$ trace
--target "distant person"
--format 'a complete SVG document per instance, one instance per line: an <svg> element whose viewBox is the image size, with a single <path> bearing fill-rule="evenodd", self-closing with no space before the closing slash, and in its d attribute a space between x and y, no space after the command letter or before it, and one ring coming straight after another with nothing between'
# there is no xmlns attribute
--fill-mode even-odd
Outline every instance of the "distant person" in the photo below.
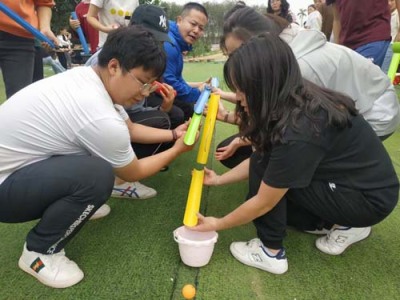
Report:
<svg viewBox="0 0 400 300"><path fill-rule="evenodd" d="M75 8L75 13L77 14L78 20L74 20L70 17L70 25L75 31L79 26L81 27L86 39L90 46L90 51L93 55L97 50L99 42L99 32L88 23L87 19L88 9L89 11L90 0L82 0Z"/></svg>
<svg viewBox="0 0 400 300"><path fill-rule="evenodd" d="M169 21L169 37L173 43L164 43L164 47L167 57L167 65L165 73L163 75L164 82L172 86L178 92L174 104L183 110L185 120L188 120L193 115L193 107L206 83L204 82L186 82L182 75L184 61L183 54L186 51L191 51L193 46L204 34L206 26L208 22L208 14L205 8L201 4L193 2L189 2L184 5L182 11L175 21ZM160 104L153 101L152 106Z"/></svg>
<svg viewBox="0 0 400 300"><path fill-rule="evenodd" d="M309 5L308 8L308 17L307 19L304 27L307 29L315 29L321 31L322 25L322 17L320 13L317 9L315 5Z"/></svg>
<svg viewBox="0 0 400 300"><path fill-rule="evenodd" d="M285 19L290 23L296 23L296 17L294 13L290 10L290 5L287 0L268 0L267 14L268 13L270 13L281 17Z"/></svg>
<svg viewBox="0 0 400 300"><path fill-rule="evenodd" d="M325 0L314 0L314 3L317 9L320 13L322 17L322 21L321 30L325 35L327 39L327 41L333 41L331 38L332 34L333 22L333 11L331 6L327 6Z"/></svg>
<svg viewBox="0 0 400 300"><path fill-rule="evenodd" d="M332 5L334 14L333 32L335 38L335 42L341 44L354 50L372 61L381 68L387 49L391 43L390 14L387 0L365 0L361 2L357 1L335 0L326 0L327 5ZM400 0L396 0L399 4L400 8Z"/></svg>
<svg viewBox="0 0 400 300"><path fill-rule="evenodd" d="M34 39L32 35L13 20L0 11L0 67L2 71L6 93L6 97L9 98L18 91L32 82L33 78L35 53L34 44ZM58 46L58 41L54 34L50 28L50 24L52 12L51 10L55 3L51 0L34 1L32 0L2 0L3 3L19 15L26 21L34 27L40 30L43 34L49 38Z"/></svg>
<svg viewBox="0 0 400 300"><path fill-rule="evenodd" d="M139 0L90 0L89 9L87 15L87 20L90 25L95 29L99 31L99 47L102 47L107 37L107 34L119 27L128 25L131 16L133 12L139 5Z"/></svg>
<svg viewBox="0 0 400 300"><path fill-rule="evenodd" d="M164 73L166 56L152 34L136 26L131 26L113 31L109 36L99 57L99 64L95 67L77 67L58 75L49 77L23 89L0 107L0 222L11 223L20 223L39 219L28 234L18 264L21 269L49 287L64 288L75 285L83 279L84 274L77 264L67 257L64 249L90 218L99 218L109 214L109 208L105 203L110 197L114 182L114 175L127 181L136 181L153 175L184 152L193 149L183 143L183 130L176 137L171 130L148 129L139 132L151 140L154 136L161 135L170 140L176 140L173 147L159 154L143 159L138 159L130 143L132 138L131 123L122 106L130 106L147 96L154 80ZM101 265L112 263L105 260Z"/></svg>
<svg viewBox="0 0 400 300"><path fill-rule="evenodd" d="M330 227L329 234L316 239L315 244L320 251L329 255L341 255L350 246L367 238L371 232L371 226L379 223L392 213L398 201L399 193L399 181L389 155L371 127L357 111L354 101L344 94L320 87L303 79L297 60L289 45L276 35L266 34L252 38L232 53L224 66L224 79L230 89L236 92L238 103L236 111L241 117L240 131L244 137L250 140L255 150L251 158L220 176L206 167L204 181L205 186L215 186L231 184L248 179L249 191L245 202L224 216L216 217L199 215L198 224L190 229L196 231L220 231L253 222L257 237L248 241L230 243L230 252L240 263L274 274L282 274L288 271L288 261L284 241L288 224L288 209L292 206L299 219L307 220L315 217ZM302 251L299 245L293 245L287 252ZM376 258L386 262L383 255ZM379 238L374 239L379 249ZM226 202L229 199L213 199Z"/></svg>

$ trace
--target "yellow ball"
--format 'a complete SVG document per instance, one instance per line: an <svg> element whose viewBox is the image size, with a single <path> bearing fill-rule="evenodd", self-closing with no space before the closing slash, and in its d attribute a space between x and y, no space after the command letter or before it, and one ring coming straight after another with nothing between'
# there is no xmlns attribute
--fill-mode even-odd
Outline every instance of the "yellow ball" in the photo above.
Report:
<svg viewBox="0 0 400 300"><path fill-rule="evenodd" d="M194 298L196 294L196 290L194 286L190 284L186 284L182 289L182 294L185 299L192 299Z"/></svg>

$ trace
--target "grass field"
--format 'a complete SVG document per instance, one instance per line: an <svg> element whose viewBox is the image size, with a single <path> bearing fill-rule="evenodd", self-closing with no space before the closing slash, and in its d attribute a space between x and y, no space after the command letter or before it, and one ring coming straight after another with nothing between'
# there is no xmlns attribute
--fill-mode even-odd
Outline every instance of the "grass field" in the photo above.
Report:
<svg viewBox="0 0 400 300"><path fill-rule="evenodd" d="M168 172L161 173L142 182L158 190L158 197L149 200L137 201L110 199L111 213L107 218L89 222L80 233L66 248L68 256L77 262L85 273L85 279L76 286L63 290L57 290L45 287L19 269L17 265L26 234L37 221L20 224L0 224L0 299L141 299L145 300L164 299L183 299L180 292L183 285L189 283L197 285L197 300L304 299L354 300L363 299L400 299L400 266L398 229L400 225L400 214L399 207L385 220L373 228L372 234L367 240L352 247L341 256L335 257L321 253L314 246L315 236L290 230L285 241L289 263L289 270L286 274L278 276L242 265L229 254L229 245L233 241L255 238L255 230L251 224L220 232L210 264L201 268L189 268L180 261L178 246L172 238L172 231L181 225L190 181L190 171L195 165L196 150L182 156L172 163ZM201 211L207 215L222 216L241 203L246 195L246 183L215 188L204 188ZM222 79L222 64L202 64L186 64L184 76L190 81L203 80L211 75ZM400 131L384 142L400 176ZM235 132L235 127L218 123L213 146L227 136ZM222 173L224 168L210 156L208 166Z"/></svg>

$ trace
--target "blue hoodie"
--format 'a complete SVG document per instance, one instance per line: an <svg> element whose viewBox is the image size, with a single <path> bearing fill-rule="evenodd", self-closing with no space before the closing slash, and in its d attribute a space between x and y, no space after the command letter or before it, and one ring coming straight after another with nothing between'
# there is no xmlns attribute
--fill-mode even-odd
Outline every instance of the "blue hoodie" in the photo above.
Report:
<svg viewBox="0 0 400 300"><path fill-rule="evenodd" d="M167 64L166 69L163 76L164 82L172 86L177 92L177 98L183 101L192 103L196 102L200 95L200 90L196 88L189 86L182 76L183 64L183 58L182 51L192 51L192 46L186 43L183 39L180 33L176 22L169 21L169 32L168 34L173 44L166 42L164 44L164 49L166 53L167 57Z"/></svg>

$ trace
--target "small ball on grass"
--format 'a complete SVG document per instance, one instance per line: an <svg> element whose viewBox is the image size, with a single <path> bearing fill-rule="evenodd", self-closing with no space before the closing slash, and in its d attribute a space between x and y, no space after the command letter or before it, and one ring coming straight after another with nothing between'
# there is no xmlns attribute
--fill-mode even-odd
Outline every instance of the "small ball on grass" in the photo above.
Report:
<svg viewBox="0 0 400 300"><path fill-rule="evenodd" d="M196 290L194 286L190 284L186 284L182 289L182 294L185 299L192 299L194 298L196 294Z"/></svg>

